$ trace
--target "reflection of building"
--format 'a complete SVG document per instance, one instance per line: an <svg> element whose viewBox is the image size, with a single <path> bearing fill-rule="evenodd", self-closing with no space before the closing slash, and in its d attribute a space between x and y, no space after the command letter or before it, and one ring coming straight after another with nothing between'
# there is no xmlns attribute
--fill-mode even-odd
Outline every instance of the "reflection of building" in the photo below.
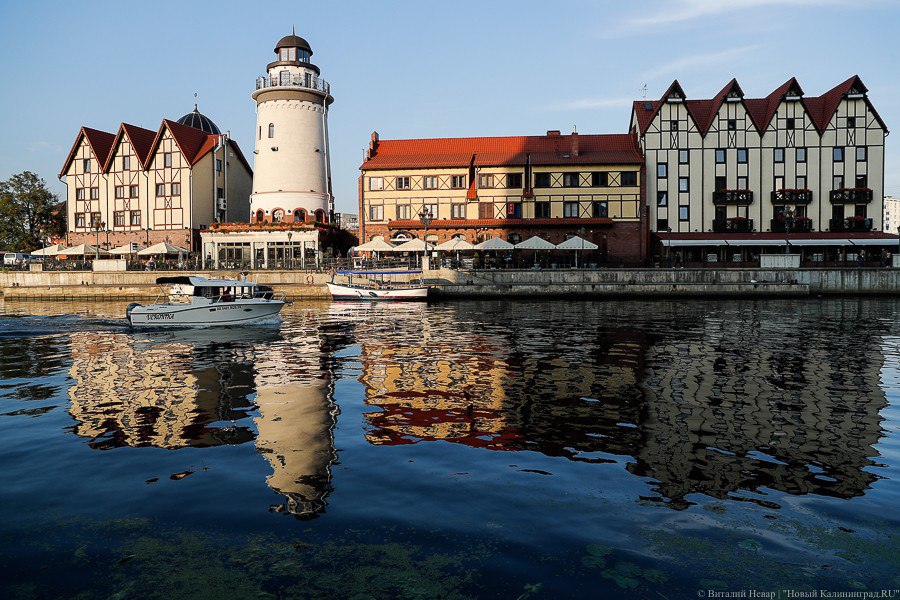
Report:
<svg viewBox="0 0 900 600"><path fill-rule="evenodd" d="M209 424L245 418L252 405L247 396L253 392L252 366L245 363L219 363L200 366L194 364L191 341L159 342L147 347L139 346L130 334L75 332L71 334L72 360L70 371L74 384L69 388L70 414L78 423L73 430L79 435L95 439L92 444L99 448L126 446L151 446L173 449L189 446L199 447L243 443L254 438L247 426L222 427Z"/></svg>

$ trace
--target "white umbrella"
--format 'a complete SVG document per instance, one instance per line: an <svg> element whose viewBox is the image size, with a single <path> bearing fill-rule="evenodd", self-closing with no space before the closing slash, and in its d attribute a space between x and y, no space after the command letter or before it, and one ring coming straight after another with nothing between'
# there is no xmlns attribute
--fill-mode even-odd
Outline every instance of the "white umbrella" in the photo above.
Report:
<svg viewBox="0 0 900 600"><path fill-rule="evenodd" d="M578 236L574 236L557 245L555 249L564 250L595 250L600 247L596 244Z"/></svg>
<svg viewBox="0 0 900 600"><path fill-rule="evenodd" d="M88 256L107 255L110 253L105 250L99 249L95 246L88 244L83 244L76 246L62 249L57 251L57 255L72 256Z"/></svg>
<svg viewBox="0 0 900 600"><path fill-rule="evenodd" d="M176 254L183 253L187 253L187 250L173 245L166 242L163 242L144 249L136 253L140 256Z"/></svg>
<svg viewBox="0 0 900 600"><path fill-rule="evenodd" d="M557 246L537 236L535 236L515 245L515 249L526 250L552 250L557 248Z"/></svg>
<svg viewBox="0 0 900 600"><path fill-rule="evenodd" d="M500 238L491 238L474 246L474 249L488 251L495 251L510 250L514 248L514 245Z"/></svg>
<svg viewBox="0 0 900 600"><path fill-rule="evenodd" d="M393 251L394 245L384 240L383 236L375 236L372 240L368 242L355 247L353 251Z"/></svg>
<svg viewBox="0 0 900 600"><path fill-rule="evenodd" d="M462 238L453 238L436 246L436 249L442 251L459 251L472 250L475 246L469 242Z"/></svg>
<svg viewBox="0 0 900 600"><path fill-rule="evenodd" d="M134 242L109 250L110 254L119 255L133 254L139 252L145 248L141 245Z"/></svg>
<svg viewBox="0 0 900 600"><path fill-rule="evenodd" d="M54 244L54 245L39 249L32 252L31 251L31 255L36 256L53 256L57 255L59 250L65 247L61 244Z"/></svg>
<svg viewBox="0 0 900 600"><path fill-rule="evenodd" d="M397 252L422 252L426 250L424 241L419 239L413 239L392 248L390 251ZM428 242L428 250L434 249L434 245Z"/></svg>

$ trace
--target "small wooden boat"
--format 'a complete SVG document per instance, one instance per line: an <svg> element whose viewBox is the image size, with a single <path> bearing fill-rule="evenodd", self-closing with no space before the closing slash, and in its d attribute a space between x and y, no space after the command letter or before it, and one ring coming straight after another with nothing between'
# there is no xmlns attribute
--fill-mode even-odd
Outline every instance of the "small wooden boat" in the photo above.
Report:
<svg viewBox="0 0 900 600"><path fill-rule="evenodd" d="M414 274L421 274L421 271L374 271L340 270L335 275L347 276L349 280L345 283L335 283L333 276L331 282L326 283L328 289L334 300L368 300L407 301L426 300L428 295L428 287L420 283L392 281L392 277L400 275L407 276ZM357 276L357 282L353 281L353 276Z"/></svg>

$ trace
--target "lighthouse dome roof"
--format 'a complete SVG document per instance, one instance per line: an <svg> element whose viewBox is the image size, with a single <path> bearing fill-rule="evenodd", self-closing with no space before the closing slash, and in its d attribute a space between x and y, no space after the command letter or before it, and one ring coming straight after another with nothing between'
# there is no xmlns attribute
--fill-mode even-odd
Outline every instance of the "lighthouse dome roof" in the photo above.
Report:
<svg viewBox="0 0 900 600"><path fill-rule="evenodd" d="M275 50L276 54L281 48L297 48L305 50L311 55L313 54L312 50L308 42L303 38L293 34L283 37L276 45Z"/></svg>

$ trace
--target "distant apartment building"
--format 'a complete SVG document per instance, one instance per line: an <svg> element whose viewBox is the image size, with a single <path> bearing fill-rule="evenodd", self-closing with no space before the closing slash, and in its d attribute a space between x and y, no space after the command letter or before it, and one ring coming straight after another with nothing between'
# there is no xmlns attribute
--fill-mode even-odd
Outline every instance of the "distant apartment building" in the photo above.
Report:
<svg viewBox="0 0 900 600"><path fill-rule="evenodd" d="M351 232L355 232L359 230L359 215L351 213L335 213L335 223L338 227Z"/></svg>
<svg viewBox="0 0 900 600"><path fill-rule="evenodd" d="M895 198L891 196L885 196L883 200L884 204L883 229L886 232L892 232L896 231L900 234L900 198Z"/></svg>
<svg viewBox="0 0 900 600"><path fill-rule="evenodd" d="M361 172L359 192L360 222L359 240L364 243L379 235L394 242L424 237L427 231L420 215L428 213L427 241L439 244L457 236L474 243L496 236L515 244L536 235L558 244L574 234L599 245L602 256L611 262L635 264L643 260L646 241L642 195L644 161L634 134L563 135L558 131L548 131L546 135L533 136L383 140L374 132Z"/></svg>
<svg viewBox="0 0 900 600"><path fill-rule="evenodd" d="M134 242L147 245L165 241L190 250L199 250L199 231L218 221L249 221L249 198L251 189L252 169L235 141L222 134L214 123L194 107L194 111L175 121L164 119L156 132L123 122L115 134L85 127L81 128L59 174L67 187L67 243L73 245L83 243L96 244L109 248Z"/></svg>
<svg viewBox="0 0 900 600"><path fill-rule="evenodd" d="M808 96L793 77L764 98L748 98L734 78L712 99L689 99L676 80L659 99L634 101L630 129L638 136L647 166L646 194L651 231L665 244L712 249L726 245L760 246L781 243L787 232L812 241L802 242L808 246L839 246L850 240L877 237L883 228L884 144L888 129L873 106L862 81L855 75L819 96Z"/></svg>

